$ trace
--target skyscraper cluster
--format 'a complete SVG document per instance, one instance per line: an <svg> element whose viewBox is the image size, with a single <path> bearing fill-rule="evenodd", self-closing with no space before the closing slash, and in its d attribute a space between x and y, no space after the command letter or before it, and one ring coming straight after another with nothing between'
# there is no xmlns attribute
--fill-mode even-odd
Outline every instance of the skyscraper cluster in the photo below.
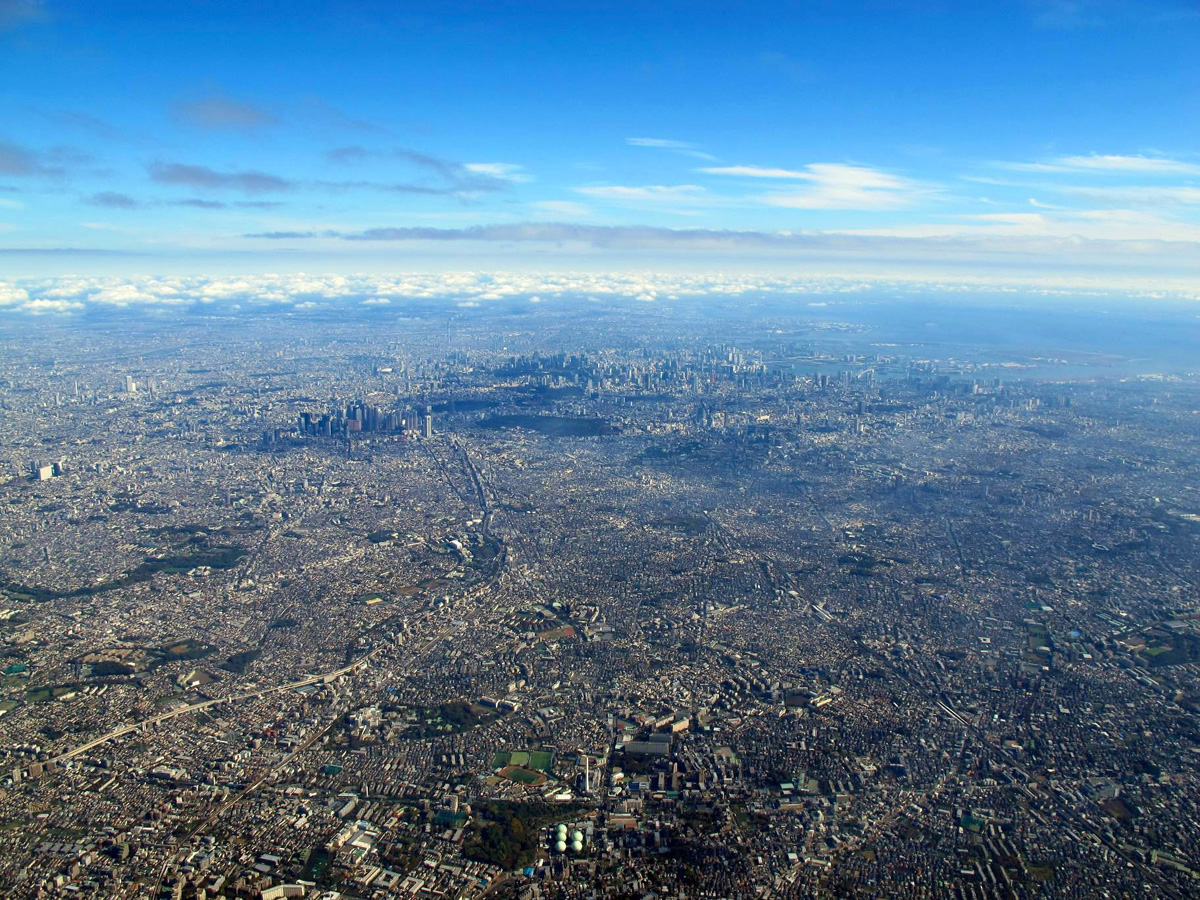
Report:
<svg viewBox="0 0 1200 900"><path fill-rule="evenodd" d="M394 434L398 433L417 434L430 438L433 432L433 409L428 404L419 410L410 406L387 412L361 401L356 401L343 409L339 409L320 415L304 412L297 417L296 428L298 434L319 437L344 436L361 433Z"/></svg>

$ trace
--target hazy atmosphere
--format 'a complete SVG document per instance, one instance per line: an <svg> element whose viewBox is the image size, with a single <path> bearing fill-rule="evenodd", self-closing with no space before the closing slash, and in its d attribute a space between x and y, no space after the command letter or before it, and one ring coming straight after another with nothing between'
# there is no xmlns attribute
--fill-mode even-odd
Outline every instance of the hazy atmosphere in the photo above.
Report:
<svg viewBox="0 0 1200 900"><path fill-rule="evenodd" d="M1200 894L1200 12L1196 0L810 0L806 2L109 2L0 0L0 897L34 900L1189 900Z"/></svg>

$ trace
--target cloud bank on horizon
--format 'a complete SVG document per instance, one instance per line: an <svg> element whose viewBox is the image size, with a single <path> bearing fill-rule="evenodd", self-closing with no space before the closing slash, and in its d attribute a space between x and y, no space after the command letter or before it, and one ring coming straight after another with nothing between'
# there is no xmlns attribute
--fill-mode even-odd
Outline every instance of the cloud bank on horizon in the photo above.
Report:
<svg viewBox="0 0 1200 900"><path fill-rule="evenodd" d="M68 276L0 281L0 323L12 317L80 315L119 312L164 316L193 313L227 315L257 311L404 311L414 302L442 308L468 310L506 303L589 302L615 304L643 303L684 304L696 301L753 302L760 297L791 297L796 304L826 306L830 297L864 295L903 298L957 297L977 291L1085 302L1096 298L1188 302L1200 301L1200 291L1128 289L1116 292L1101 282L1057 285L1016 281L1002 285L990 280L916 280L904 277L821 277L793 275L620 273L561 272L557 273L461 272L372 275L368 274L281 274L226 276Z"/></svg>
<svg viewBox="0 0 1200 900"><path fill-rule="evenodd" d="M1197 144L1200 10L1185 0L1048 0L982 5L968 15L933 14L914 3L805 4L761 17L675 3L614 6L603 14L537 2L510 9L470 2L336 9L324 4L271 5L118 3L102 11L71 0L0 2L0 159L0 266L14 275L107 271L293 270L318 253L323 267L355 272L476 266L481 253L540 268L642 269L668 258L676 268L904 268L912 277L1028 282L1109 279L1122 286L1190 288L1200 285L1200 148Z"/></svg>

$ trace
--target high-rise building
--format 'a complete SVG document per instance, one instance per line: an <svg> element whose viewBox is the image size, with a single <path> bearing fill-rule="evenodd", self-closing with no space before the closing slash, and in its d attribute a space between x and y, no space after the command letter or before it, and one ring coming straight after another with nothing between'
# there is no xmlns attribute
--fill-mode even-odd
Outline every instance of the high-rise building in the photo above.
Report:
<svg viewBox="0 0 1200 900"><path fill-rule="evenodd" d="M425 408L422 435L426 438L432 437L433 433L433 413L432 406L428 405Z"/></svg>
<svg viewBox="0 0 1200 900"><path fill-rule="evenodd" d="M125 375L124 386L125 392L131 394L136 393L137 389L137 384L132 375Z"/></svg>

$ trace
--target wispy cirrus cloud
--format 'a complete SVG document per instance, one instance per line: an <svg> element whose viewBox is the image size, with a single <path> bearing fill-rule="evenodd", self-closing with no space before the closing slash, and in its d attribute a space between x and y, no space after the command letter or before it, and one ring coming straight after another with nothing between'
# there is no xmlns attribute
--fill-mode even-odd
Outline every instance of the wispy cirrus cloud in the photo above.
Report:
<svg viewBox="0 0 1200 900"><path fill-rule="evenodd" d="M1170 242L1180 246L1200 247L1200 225L1181 228L1160 217L1123 210L1091 210L1059 213L1036 212L965 215L941 222L819 231L776 231L598 225L546 222L483 225L454 228L418 226L378 227L347 231L328 229L277 231L244 234L244 238L259 240L295 240L332 239L354 242L445 242L580 243L602 248L633 249L724 249L865 251L895 254L916 240L937 239L961 252L1006 250L1003 244L987 243L987 239L1022 238L1032 242L1009 247L1050 257L1079 240L1107 244L1127 253L1143 249L1146 241ZM1053 241L1041 247L1037 240Z"/></svg>
<svg viewBox="0 0 1200 900"><path fill-rule="evenodd" d="M1035 174L1042 177L1028 180L996 178L985 175L963 175L961 180L1005 188L1023 188L1054 196L1056 203L1047 205L1035 200L1029 201L1034 205L1058 211L1056 224L1076 227L1082 222L1085 230L1094 231L1095 224L1102 221L1124 233L1140 229L1147 239L1173 240L1196 228L1194 208L1200 205L1200 188L1194 177L1200 174L1200 164L1163 155L1090 154L1061 156L1050 160L1035 162L1002 162L994 165L1010 171Z"/></svg>
<svg viewBox="0 0 1200 900"><path fill-rule="evenodd" d="M160 200L156 199L140 200L125 193L113 191L104 191L92 195L83 201L89 205L116 210L138 210L153 207L177 207L209 210L246 209L267 210L282 207L284 203L277 201L254 201L246 200L229 202L205 198L188 198L169 200Z"/></svg>
<svg viewBox="0 0 1200 900"><path fill-rule="evenodd" d="M297 187L297 182L283 177L255 170L231 171L222 172L203 165L155 162L147 168L152 180L160 184L214 190L233 190L251 194L290 191Z"/></svg>
<svg viewBox="0 0 1200 900"><path fill-rule="evenodd" d="M1158 207L1200 204L1200 187L1188 185L1089 186L1066 185L1053 188L1057 193L1095 201L1139 207L1145 206Z"/></svg>
<svg viewBox="0 0 1200 900"><path fill-rule="evenodd" d="M27 148L8 142L0 142L0 175L12 176L51 175L61 175L64 171L59 167L51 167L46 165L38 154Z"/></svg>
<svg viewBox="0 0 1200 900"><path fill-rule="evenodd" d="M702 173L747 178L784 179L807 179L811 177L811 173L800 170L743 165L734 166L704 167L697 170Z"/></svg>
<svg viewBox="0 0 1200 900"><path fill-rule="evenodd" d="M309 189L337 192L364 191L432 196L468 197L478 192L498 190L509 183L489 174L472 172L457 164L413 152L404 154L412 157L417 165L436 172L446 172L445 178L433 183L414 183L364 179L328 180L307 180L291 178L258 170L217 170L205 165L157 161L148 165L148 173L154 183L206 191L230 191L248 194L278 193ZM344 156L353 157L352 148L342 148Z"/></svg>
<svg viewBox="0 0 1200 900"><path fill-rule="evenodd" d="M1003 168L1015 171L1051 173L1082 173L1144 175L1200 175L1200 164L1192 163L1166 157L1137 155L1092 155L1065 156L1042 162L1004 162L997 164Z"/></svg>
<svg viewBox="0 0 1200 900"><path fill-rule="evenodd" d="M372 150L359 145L348 145L334 148L325 152L324 156L327 162L335 164L342 164L362 162L366 160L387 158L393 155L393 151L382 151ZM401 150L399 153L406 155L411 151Z"/></svg>
<svg viewBox="0 0 1200 900"><path fill-rule="evenodd" d="M168 201L167 205L203 209L226 209L230 208L262 210L277 209L287 204L277 201L235 201L230 203L200 198L186 198L180 200Z"/></svg>
<svg viewBox="0 0 1200 900"><path fill-rule="evenodd" d="M1121 252L1145 251L1150 244L1200 247L1200 225L1161 215L1158 211L1111 208L1075 210L1042 206L1039 212L1006 212L960 215L941 222L910 223L890 226L837 230L831 233L864 237L914 239L938 239L983 244L1008 239L1044 240L1047 252L1052 247L1070 247L1070 243L1090 242L1107 245Z"/></svg>
<svg viewBox="0 0 1200 900"><path fill-rule="evenodd" d="M766 194L758 198L767 205L799 209L887 210L910 207L930 192L930 188L910 179L868 166L837 163L812 163L798 169L772 168L746 165L700 168L701 173L730 177L804 182L808 185L800 190Z"/></svg>
<svg viewBox="0 0 1200 900"><path fill-rule="evenodd" d="M702 186L691 184L680 185L654 185L638 186L604 185L581 186L573 189L578 193L591 197L608 200L643 202L659 202L663 201L678 202L693 202L707 194Z"/></svg>
<svg viewBox="0 0 1200 900"><path fill-rule="evenodd" d="M515 183L530 182L533 178L523 171L523 167L517 164L498 162L500 163L463 163L463 168L472 174L485 176Z"/></svg>
<svg viewBox="0 0 1200 900"><path fill-rule="evenodd" d="M642 137L630 137L625 140L628 145L638 147L660 149L703 160L715 161L716 157L702 149L694 143L669 139Z"/></svg>
<svg viewBox="0 0 1200 900"><path fill-rule="evenodd" d="M1161 157L1108 155L1091 155L1062 157L1058 162L1069 167L1079 169L1124 172L1135 172L1155 174L1200 174L1200 165Z"/></svg>
<svg viewBox="0 0 1200 900"><path fill-rule="evenodd" d="M91 205L105 208L131 210L138 209L142 205L135 198L123 193L112 191L104 191L92 195L87 201Z"/></svg>
<svg viewBox="0 0 1200 900"><path fill-rule="evenodd" d="M408 148L373 149L357 145L337 147L325 153L327 162L343 165L370 162L398 162L436 180L436 184L427 183L411 185L413 193L435 193L465 195L504 190L515 183L530 180L520 165L509 163L464 163Z"/></svg>
<svg viewBox="0 0 1200 900"><path fill-rule="evenodd" d="M276 240L304 240L321 237L338 238L343 236L340 232L328 231L275 230L271 231L246 234L242 237L253 239Z"/></svg>
<svg viewBox="0 0 1200 900"><path fill-rule="evenodd" d="M446 228L418 226L378 227L352 231L325 230L264 232L242 235L249 239L283 240L330 238L356 242L463 241L537 243L579 242L606 247L694 246L701 243L777 245L797 241L802 235L746 231L728 231L705 229L674 229L644 226L608 226L545 222L533 222Z"/></svg>
<svg viewBox="0 0 1200 900"><path fill-rule="evenodd" d="M402 182L386 182L361 180L330 181L326 180L311 182L313 187L339 192L359 190L386 193L408 194L422 196L459 196L460 192L454 188Z"/></svg>
<svg viewBox="0 0 1200 900"><path fill-rule="evenodd" d="M290 244L315 240L325 252L342 242L363 248L362 253L385 253L386 245L407 243L446 247L448 253L469 257L489 246L512 245L503 252L519 255L525 245L542 260L547 252L569 255L582 252L648 260L687 259L700 266L724 258L849 265L857 272L884 266L943 272L966 265L977 271L1018 273L1036 283L1052 272L1110 285L1119 280L1140 286L1172 283L1200 293L1200 227L1177 228L1149 213L1139 216L1123 210L1092 210L1080 212L1040 211L969 215L946 221L820 231L775 231L607 225L554 222L508 223L455 228L416 226L376 227L357 230L314 229L245 234L244 239Z"/></svg>
<svg viewBox="0 0 1200 900"><path fill-rule="evenodd" d="M228 204L222 201L200 198L186 198L169 202L169 205L192 208L203 209L224 209L228 208Z"/></svg>
<svg viewBox="0 0 1200 900"><path fill-rule="evenodd" d="M8 141L0 140L0 175L19 177L61 177L67 174L68 168L92 161L88 155L67 147L55 147L45 151L40 151Z"/></svg>

